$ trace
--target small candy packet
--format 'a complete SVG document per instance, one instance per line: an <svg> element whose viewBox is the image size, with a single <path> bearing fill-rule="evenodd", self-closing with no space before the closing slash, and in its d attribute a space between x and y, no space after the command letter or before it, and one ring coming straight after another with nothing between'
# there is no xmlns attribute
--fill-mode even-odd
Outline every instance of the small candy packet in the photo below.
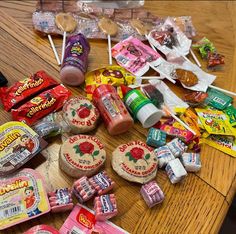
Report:
<svg viewBox="0 0 236 234"><path fill-rule="evenodd" d="M224 113L226 113L229 118L230 123L232 126L236 126L236 108L233 106L231 105L227 107L224 111Z"/></svg>
<svg viewBox="0 0 236 234"><path fill-rule="evenodd" d="M211 135L206 138L202 138L200 139L200 143L205 143L225 153L234 157L236 157L236 139L234 139L234 137L229 136Z"/></svg>
<svg viewBox="0 0 236 234"><path fill-rule="evenodd" d="M196 172L200 170L201 169L200 154L198 153L183 153L183 154L180 158L181 161L187 172Z"/></svg>
<svg viewBox="0 0 236 234"><path fill-rule="evenodd" d="M180 157L187 149L188 148L187 145L183 144L185 143L183 142L178 138L176 138L166 144L167 146L175 157Z"/></svg>
<svg viewBox="0 0 236 234"><path fill-rule="evenodd" d="M227 95L220 91L216 90L217 89L208 88L207 92L208 96L205 100L204 103L205 104L213 107L220 110L224 110L225 109L232 103L233 99L232 97Z"/></svg>
<svg viewBox="0 0 236 234"><path fill-rule="evenodd" d="M186 102L191 106L197 106L201 105L208 96L208 94L204 92L198 91L191 91L187 93L186 93L182 96L182 100L185 102Z"/></svg>
<svg viewBox="0 0 236 234"><path fill-rule="evenodd" d="M60 109L67 100L71 94L71 92L62 84L50 90L46 91L45 91L32 99L17 109L12 109L12 112L11 110L13 120L23 121L29 125L31 125L38 121L38 120L52 112L54 112Z"/></svg>
<svg viewBox="0 0 236 234"><path fill-rule="evenodd" d="M164 194L160 187L158 185L155 181L151 181L146 184L142 185L140 192L142 196L149 208L150 208L162 202L163 202L164 198Z"/></svg>
<svg viewBox="0 0 236 234"><path fill-rule="evenodd" d="M171 151L167 145L163 145L165 146L162 146L154 150L154 153L158 161L158 165L160 169L161 168L167 165L168 162L174 159L175 159L175 158Z"/></svg>
<svg viewBox="0 0 236 234"><path fill-rule="evenodd" d="M2 102L3 106L6 111L10 111L13 107L15 108L20 105L24 101L35 95L39 94L41 92L51 88L54 86L58 85L58 82L57 82L50 76L44 71L39 71L35 73L35 74L28 77L23 80L17 82L10 87L9 88L5 87L0 88L0 98Z"/></svg>
<svg viewBox="0 0 236 234"><path fill-rule="evenodd" d="M236 136L236 131L231 125L229 121L228 117L224 112L216 110L205 109L201 109L195 108L196 111L202 124L206 130L209 134L224 135Z"/></svg>
<svg viewBox="0 0 236 234"><path fill-rule="evenodd" d="M146 141L147 145L155 147L159 147L165 145L166 143L166 133L157 129L153 128L150 128L148 134L147 139Z"/></svg>

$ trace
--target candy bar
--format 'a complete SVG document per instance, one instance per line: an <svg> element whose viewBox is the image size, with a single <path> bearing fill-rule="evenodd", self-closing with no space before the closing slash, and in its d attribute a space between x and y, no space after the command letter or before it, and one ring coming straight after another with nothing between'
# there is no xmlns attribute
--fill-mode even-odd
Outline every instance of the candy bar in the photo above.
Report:
<svg viewBox="0 0 236 234"><path fill-rule="evenodd" d="M98 195L102 195L106 193L112 189L114 189L113 188L115 184L108 175L105 171L103 171L94 176L89 179L90 184L95 188L98 194Z"/></svg>
<svg viewBox="0 0 236 234"><path fill-rule="evenodd" d="M98 197L95 198L94 203L95 216L96 220L103 221L104 221L113 217L117 215L118 211L117 210L117 206L115 196L114 194L105 194L107 195L102 195Z"/></svg>
<svg viewBox="0 0 236 234"><path fill-rule="evenodd" d="M84 176L78 180L74 182L73 187L73 192L75 196L76 196L80 203L82 203L89 200L89 199L93 197L96 192L96 191L89 182L88 178L85 176Z"/></svg>
<svg viewBox="0 0 236 234"><path fill-rule="evenodd" d="M187 175L187 172L183 166L178 158L174 159L167 163L167 165L165 169L168 176L172 184L178 183L180 181Z"/></svg>
<svg viewBox="0 0 236 234"><path fill-rule="evenodd" d="M65 188L61 189L58 189L53 192L49 192L48 195L49 201L51 208L51 212L55 213L69 211L67 210L72 210L74 205L73 206L72 197L72 193L71 189Z"/></svg>
<svg viewBox="0 0 236 234"><path fill-rule="evenodd" d="M187 149L187 146L178 138L176 138L174 139L168 143L167 144L168 147L174 156L177 157L181 156Z"/></svg>
<svg viewBox="0 0 236 234"><path fill-rule="evenodd" d="M3 104L3 106L6 111L10 111L11 108L19 106L19 104L23 102L22 101L26 100L34 95L38 94L38 93L57 85L59 84L50 76L44 71L39 71L35 73L35 74L28 77L23 80L17 82L10 87L8 88L6 87L0 88L0 98Z"/></svg>
<svg viewBox="0 0 236 234"><path fill-rule="evenodd" d="M159 148L154 150L154 152L157 158L158 162L158 166L161 168L165 166L166 166L166 164L170 161L175 159L174 155L172 153L168 147L166 146L161 146L163 147L159 147Z"/></svg>
<svg viewBox="0 0 236 234"><path fill-rule="evenodd" d="M150 208L156 205L157 204L161 203L164 199L164 194L163 192L155 181L150 181L150 182L142 186L141 191L140 191L142 196L149 208Z"/></svg>
<svg viewBox="0 0 236 234"><path fill-rule="evenodd" d="M183 164L183 165L188 172L196 172L200 170L201 169L200 154L196 153L183 153L183 154L180 159L181 159L181 160Z"/></svg>
<svg viewBox="0 0 236 234"><path fill-rule="evenodd" d="M165 145L166 141L166 133L157 129L153 128L150 128L149 133L148 131L147 142L146 140L147 145L149 145L155 147L159 147Z"/></svg>

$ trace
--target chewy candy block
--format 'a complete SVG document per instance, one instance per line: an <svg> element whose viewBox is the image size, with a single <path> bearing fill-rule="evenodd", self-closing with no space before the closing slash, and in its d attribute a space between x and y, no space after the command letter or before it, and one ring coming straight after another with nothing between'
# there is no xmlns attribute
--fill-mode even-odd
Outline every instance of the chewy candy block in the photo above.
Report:
<svg viewBox="0 0 236 234"><path fill-rule="evenodd" d="M180 158L183 164L183 165L188 172L196 172L200 170L201 169L200 154L196 153L185 153L180 157L182 158Z"/></svg>
<svg viewBox="0 0 236 234"><path fill-rule="evenodd" d="M183 179L187 174L186 170L185 169L178 158L177 159L171 160L171 161L167 163L167 165L165 169L170 180L173 184L177 183Z"/></svg>
<svg viewBox="0 0 236 234"><path fill-rule="evenodd" d="M105 171L103 171L90 178L89 179L90 184L94 187L98 194L98 195L102 195L113 189L113 188L115 184L108 175Z"/></svg>
<svg viewBox="0 0 236 234"><path fill-rule="evenodd" d="M155 181L150 181L150 182L142 186L141 191L140 191L142 196L149 208L150 208L156 205L157 204L161 203L164 199L164 194L163 192Z"/></svg>
<svg viewBox="0 0 236 234"><path fill-rule="evenodd" d="M73 204L72 197L72 193L71 189L65 188L61 188L63 189L58 189L52 192L49 192L48 195L50 205L51 209L51 212L55 213L60 212L69 211L67 210L72 210L74 205Z"/></svg>
<svg viewBox="0 0 236 234"><path fill-rule="evenodd" d="M154 152L158 160L158 166L161 168L165 166L166 166L167 163L172 160L176 158L174 156L168 147L166 146L161 146L163 147L159 147L159 148L154 150Z"/></svg>
<svg viewBox="0 0 236 234"><path fill-rule="evenodd" d="M168 147L174 156L177 157L181 156L187 149L187 146L178 138L176 138L174 139L168 143L167 144Z"/></svg>
<svg viewBox="0 0 236 234"><path fill-rule="evenodd" d="M117 215L118 212L117 207L115 196L114 194L105 194L107 195L102 195L98 197L95 198L94 203L95 216L96 220L103 221L104 221L113 217Z"/></svg>
<svg viewBox="0 0 236 234"><path fill-rule="evenodd" d="M162 146L166 144L166 133L157 129L153 128L150 128L149 133L148 131L147 142L146 140L147 145L153 146L154 147L158 147Z"/></svg>
<svg viewBox="0 0 236 234"><path fill-rule="evenodd" d="M83 177L74 182L73 187L73 192L75 196L76 196L80 203L82 203L89 200L89 199L93 197L96 192L95 190L89 182L88 178L85 176L83 176Z"/></svg>

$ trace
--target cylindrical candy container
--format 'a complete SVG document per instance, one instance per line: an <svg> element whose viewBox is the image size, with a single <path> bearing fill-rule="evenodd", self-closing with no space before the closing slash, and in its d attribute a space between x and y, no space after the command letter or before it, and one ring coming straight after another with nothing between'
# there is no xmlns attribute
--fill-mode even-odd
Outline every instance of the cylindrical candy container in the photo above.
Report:
<svg viewBox="0 0 236 234"><path fill-rule="evenodd" d="M90 46L88 41L83 34L76 34L78 35L73 35L69 37L68 37L66 45L65 54L60 73L61 79L63 83L73 86L75 86L79 85L83 83L85 79L85 75L88 65L88 55L90 51Z"/></svg>
<svg viewBox="0 0 236 234"><path fill-rule="evenodd" d="M131 128L133 124L133 120L126 108L124 104L118 95L114 87L110 85L105 85L105 84L98 87L97 87L93 94L93 99L94 103L97 107L98 108L107 128L108 131L110 135L115 135L123 133L127 131Z"/></svg>

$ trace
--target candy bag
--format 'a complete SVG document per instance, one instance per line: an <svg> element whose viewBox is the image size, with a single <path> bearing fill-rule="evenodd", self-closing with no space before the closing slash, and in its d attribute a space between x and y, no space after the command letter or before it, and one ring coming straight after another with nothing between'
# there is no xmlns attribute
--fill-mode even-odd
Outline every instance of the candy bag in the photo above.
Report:
<svg viewBox="0 0 236 234"><path fill-rule="evenodd" d="M221 111L215 110L200 109L196 108L196 111L202 124L206 130L209 134L224 135L236 136L236 130L230 125L229 120L226 114Z"/></svg>
<svg viewBox="0 0 236 234"><path fill-rule="evenodd" d="M225 113L228 115L230 123L232 126L236 126L236 108L233 106L231 105L225 109L224 112Z"/></svg>
<svg viewBox="0 0 236 234"><path fill-rule="evenodd" d="M232 138L234 137L226 136L215 135L211 135L207 138L201 138L200 141L201 143L205 143L223 152L232 156L236 157L236 139Z"/></svg>

